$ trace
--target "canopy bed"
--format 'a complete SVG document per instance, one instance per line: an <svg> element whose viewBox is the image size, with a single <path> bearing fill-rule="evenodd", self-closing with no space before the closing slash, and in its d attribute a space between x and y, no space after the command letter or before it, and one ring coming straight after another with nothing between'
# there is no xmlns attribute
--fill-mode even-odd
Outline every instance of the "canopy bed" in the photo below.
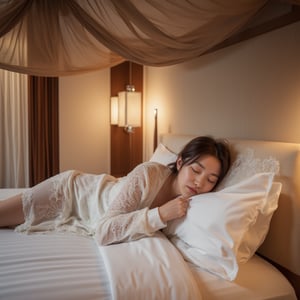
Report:
<svg viewBox="0 0 300 300"><path fill-rule="evenodd" d="M238 181L216 192L212 201L195 201L195 207L212 204L226 195L236 195L223 207L224 218L214 220L218 234L205 224L194 222L192 213L184 222L170 226L170 231L160 232L151 237L131 242L102 247L98 246L92 238L64 233L55 233L24 235L15 232L11 229L0 229L0 299L11 299L134 299L274 299L295 300L299 287L300 265L300 226L299 145L266 141L233 140L234 150L237 155L251 149L250 162L268 159L271 155L281 166L274 176L264 170L253 174L250 181L242 182L243 176L237 176ZM53 77L77 74L114 66L126 60L149 66L166 66L186 61L253 35L300 20L299 7L300 1L269 1L263 0L233 1L143 1L93 0L89 1L71 0L58 1L10 0L0 2L0 68L29 75ZM191 136L163 135L151 160L167 164ZM265 26L256 20L267 8L287 5L287 13L267 21ZM289 271L296 279L294 286L269 261ZM21 192L21 189L0 189L0 199ZM195 231L195 227L202 230L201 240L188 234ZM232 219L232 207L239 207L238 216ZM261 180L256 177L263 173ZM241 199L247 199L241 205ZM228 222L236 226L228 226Z"/></svg>
<svg viewBox="0 0 300 300"><path fill-rule="evenodd" d="M191 208L186 218L178 223L172 223L162 232L136 241L100 247L92 237L80 236L69 233L36 233L28 235L15 232L11 229L0 229L0 299L32 299L33 295L40 299L97 299L224 299L297 299L294 288L278 269L268 261L272 261L295 274L300 274L299 239L299 203L300 183L299 154L300 146L296 144L277 142L244 140L232 140L232 150L236 158L232 168L223 185L216 192L195 196L191 203ZM172 135L168 134L164 136L150 160L165 164L176 159L176 154L192 136ZM23 191L19 189L0 189L0 199Z"/></svg>

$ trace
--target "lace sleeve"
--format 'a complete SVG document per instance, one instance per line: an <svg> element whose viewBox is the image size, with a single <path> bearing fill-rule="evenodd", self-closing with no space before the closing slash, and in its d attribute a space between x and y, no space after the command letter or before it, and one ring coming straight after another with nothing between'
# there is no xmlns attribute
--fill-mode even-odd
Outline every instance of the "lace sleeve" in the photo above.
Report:
<svg viewBox="0 0 300 300"><path fill-rule="evenodd" d="M157 192L155 192L158 185L153 182L161 177L157 168L149 167L145 164L139 166L130 173L125 180L124 184L117 197L113 199L104 217L99 220L96 232L96 238L99 244L104 245L131 240L139 239L144 236L150 236L156 231L166 226L161 220L157 208L152 209L150 210L149 208Z"/></svg>

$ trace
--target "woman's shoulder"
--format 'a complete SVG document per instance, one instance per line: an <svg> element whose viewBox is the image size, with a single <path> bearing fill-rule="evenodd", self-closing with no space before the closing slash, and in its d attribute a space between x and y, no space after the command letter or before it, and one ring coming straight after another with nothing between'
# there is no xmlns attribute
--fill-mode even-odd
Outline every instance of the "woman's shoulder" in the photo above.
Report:
<svg viewBox="0 0 300 300"><path fill-rule="evenodd" d="M140 164L135 168L138 169L136 168L150 169L165 170L169 170L171 169L167 166L157 162L149 161L145 161L147 162L144 162Z"/></svg>
<svg viewBox="0 0 300 300"><path fill-rule="evenodd" d="M137 173L142 173L147 176L155 174L169 174L171 171L169 167L165 165L156 162L146 161L148 162L144 162L136 166L129 174L132 173L136 174Z"/></svg>

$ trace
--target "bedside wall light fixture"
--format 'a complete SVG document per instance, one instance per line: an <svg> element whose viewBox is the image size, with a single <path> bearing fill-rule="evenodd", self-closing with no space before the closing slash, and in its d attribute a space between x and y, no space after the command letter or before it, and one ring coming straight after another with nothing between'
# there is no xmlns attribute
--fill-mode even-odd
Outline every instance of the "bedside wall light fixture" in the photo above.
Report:
<svg viewBox="0 0 300 300"><path fill-rule="evenodd" d="M118 92L118 97L111 97L111 125L117 125L120 127L124 127L125 132L131 133L134 131L134 127L141 127L141 116L142 110L141 106L142 102L141 97L141 92L136 92L134 84L128 84L125 91ZM130 67L130 83L131 81L131 61L129 65Z"/></svg>
<svg viewBox="0 0 300 300"><path fill-rule="evenodd" d="M135 92L135 89L133 85L126 85L126 91L118 92L118 126L124 127L127 132L132 132L134 127L141 127L141 92Z"/></svg>

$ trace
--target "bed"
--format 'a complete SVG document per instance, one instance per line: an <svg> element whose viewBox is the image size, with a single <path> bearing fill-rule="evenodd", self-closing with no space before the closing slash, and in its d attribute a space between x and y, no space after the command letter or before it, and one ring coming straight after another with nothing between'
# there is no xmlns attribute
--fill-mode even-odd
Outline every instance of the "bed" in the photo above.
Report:
<svg viewBox="0 0 300 300"><path fill-rule="evenodd" d="M268 261L271 261L283 267L296 276L300 276L300 201L299 197L300 187L300 168L299 155L300 145L287 143L246 140L231 140L235 154L247 152L250 148L256 159L273 157L280 162L280 170L272 180L281 183L281 191L278 200L278 207L272 214L266 237L260 237L264 241L245 263L232 264L236 270L235 275L229 278L202 266L185 256L181 249L166 232L157 232L154 236L127 243L99 247L92 238L64 233L54 233L25 235L15 232L11 229L0 229L0 299L40 299L150 299L231 299L276 299L293 300L297 299L294 287L280 271ZM163 163L168 163L192 136L167 134L161 136L159 144L151 159ZM21 192L23 189L0 189L0 199Z"/></svg>

